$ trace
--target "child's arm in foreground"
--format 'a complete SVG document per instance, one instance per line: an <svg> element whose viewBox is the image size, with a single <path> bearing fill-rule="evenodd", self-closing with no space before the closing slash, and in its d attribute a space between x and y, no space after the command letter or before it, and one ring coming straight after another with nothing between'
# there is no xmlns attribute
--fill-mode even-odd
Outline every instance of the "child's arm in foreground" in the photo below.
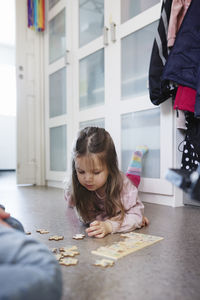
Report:
<svg viewBox="0 0 200 300"><path fill-rule="evenodd" d="M7 227L10 227L4 220L10 217L10 214L6 212L0 207L0 224L1 224Z"/></svg>
<svg viewBox="0 0 200 300"><path fill-rule="evenodd" d="M138 198L138 191L136 187L132 185L131 181L125 179L125 185L121 200L124 206L125 210L125 216L121 224L119 220L119 216L108 219L105 221L99 221L97 220L91 223L89 228L85 230L88 234L88 236L92 236L94 237L101 238L110 233L125 232L133 230L137 228L141 228L141 227L149 224L148 219L145 217L143 215L144 206Z"/></svg>
<svg viewBox="0 0 200 300"><path fill-rule="evenodd" d="M52 254L45 245L35 240L16 230L0 224L0 238L1 242L0 251L0 276L1 280L0 299L15 300L15 299L26 300L33 300L35 299L40 300L44 299L53 300L60 300L62 293L62 282L60 266Z"/></svg>

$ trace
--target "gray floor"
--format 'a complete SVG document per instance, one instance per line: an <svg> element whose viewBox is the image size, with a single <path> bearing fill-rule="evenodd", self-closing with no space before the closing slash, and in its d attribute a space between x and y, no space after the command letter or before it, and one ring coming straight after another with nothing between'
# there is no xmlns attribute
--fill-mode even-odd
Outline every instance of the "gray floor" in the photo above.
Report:
<svg viewBox="0 0 200 300"><path fill-rule="evenodd" d="M152 204L145 204L145 214L150 220L150 225L146 228L139 230L138 232L160 236L164 237L164 240L153 245L145 248L118 260L112 268L104 269L99 268L92 265L97 257L90 252L100 246L110 244L121 239L119 234L110 235L102 239L86 238L80 241L73 240L72 235L76 233L84 233L84 227L80 225L71 209L67 209L63 196L63 191L55 188L35 187L16 187L14 179L10 182L6 177L0 176L0 186L1 202L12 215L21 220L25 227L26 231L31 231L33 237L45 243L49 248L72 245L77 245L80 252L78 266L62 267L64 288L63 291L63 299L84 300L116 300L120 299L143 300L200 300L200 208L192 207L187 207L175 208ZM45 228L49 230L51 234L59 234L64 235L64 240L59 242L48 241L48 235L40 235L34 231L39 228Z"/></svg>

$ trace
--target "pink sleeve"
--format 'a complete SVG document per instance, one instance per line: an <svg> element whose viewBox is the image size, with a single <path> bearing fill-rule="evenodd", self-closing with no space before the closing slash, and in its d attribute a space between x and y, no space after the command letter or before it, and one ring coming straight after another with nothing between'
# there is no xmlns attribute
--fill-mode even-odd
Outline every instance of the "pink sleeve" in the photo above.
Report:
<svg viewBox="0 0 200 300"><path fill-rule="evenodd" d="M168 40L168 47L172 47L174 44L175 39L179 28L178 27L178 21L181 10L183 6L183 4L182 0L173 0L172 4L170 17L168 29L168 34L167 38Z"/></svg>
<svg viewBox="0 0 200 300"><path fill-rule="evenodd" d="M112 224L112 229L113 227L112 233L120 232L124 232L131 231L137 228L141 228L143 218L144 206L138 197L138 191L136 187L132 184L128 178L124 178L124 186L121 199L123 206L124 204L125 212L125 216L123 221L121 225L119 221L114 221L115 217L107 220Z"/></svg>
<svg viewBox="0 0 200 300"><path fill-rule="evenodd" d="M168 43L168 47L172 47L174 44L176 37L178 31L180 27L188 8L191 2L191 0L173 0L171 8L170 18L169 22L168 31L168 37L167 35Z"/></svg>

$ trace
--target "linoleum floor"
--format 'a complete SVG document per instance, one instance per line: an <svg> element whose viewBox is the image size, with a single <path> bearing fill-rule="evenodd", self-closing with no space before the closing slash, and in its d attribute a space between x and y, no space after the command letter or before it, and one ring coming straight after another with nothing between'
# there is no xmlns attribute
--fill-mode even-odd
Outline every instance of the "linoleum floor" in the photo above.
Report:
<svg viewBox="0 0 200 300"><path fill-rule="evenodd" d="M50 248L71 245L77 245L80 252L78 265L69 267L62 267L63 281L63 299L78 300L200 300L200 208L189 206L174 208L166 206L145 203L145 214L150 220L150 226L137 231L141 233L150 234L165 237L162 241L131 254L117 261L113 267L105 269L93 266L93 262L99 257L91 255L91 251L122 239L119 234L109 235L103 239L86 238L79 241L73 240L72 236L77 233L84 233L84 228L77 219L72 209L67 209L62 189L46 187L38 187L32 186L16 187L14 173L7 174L0 172L0 192L1 198L0 203L6 206L6 210L23 223L26 231L32 231L32 237L44 243ZM39 228L49 229L50 234L64 235L64 240L59 242L49 241L47 235L41 235L35 232Z"/></svg>

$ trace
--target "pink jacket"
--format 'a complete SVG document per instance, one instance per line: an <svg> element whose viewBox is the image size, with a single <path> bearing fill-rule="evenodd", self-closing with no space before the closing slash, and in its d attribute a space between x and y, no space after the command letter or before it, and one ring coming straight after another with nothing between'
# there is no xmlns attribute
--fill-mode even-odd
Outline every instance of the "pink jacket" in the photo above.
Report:
<svg viewBox="0 0 200 300"><path fill-rule="evenodd" d="M102 211L101 214L97 215L95 219L100 221L104 221L106 220L110 222L112 226L112 233L121 232L126 232L131 231L137 228L141 228L143 217L144 210L144 206L138 197L138 190L127 177L123 174L123 179L124 183L121 197L121 201L124 206L126 213L123 221L121 225L120 222L115 220L115 218L111 218L109 219L104 209L104 203L107 199L100 199L96 195L96 200L98 204ZM71 198L68 192L65 194L65 198L67 201L69 206L72 206L71 199ZM91 220L92 223L95 220Z"/></svg>
<svg viewBox="0 0 200 300"><path fill-rule="evenodd" d="M168 40L168 47L172 47L173 46L175 41L176 35L180 27L188 8L191 2L191 0L173 0L171 8L170 21L169 19L168 34L167 38Z"/></svg>

